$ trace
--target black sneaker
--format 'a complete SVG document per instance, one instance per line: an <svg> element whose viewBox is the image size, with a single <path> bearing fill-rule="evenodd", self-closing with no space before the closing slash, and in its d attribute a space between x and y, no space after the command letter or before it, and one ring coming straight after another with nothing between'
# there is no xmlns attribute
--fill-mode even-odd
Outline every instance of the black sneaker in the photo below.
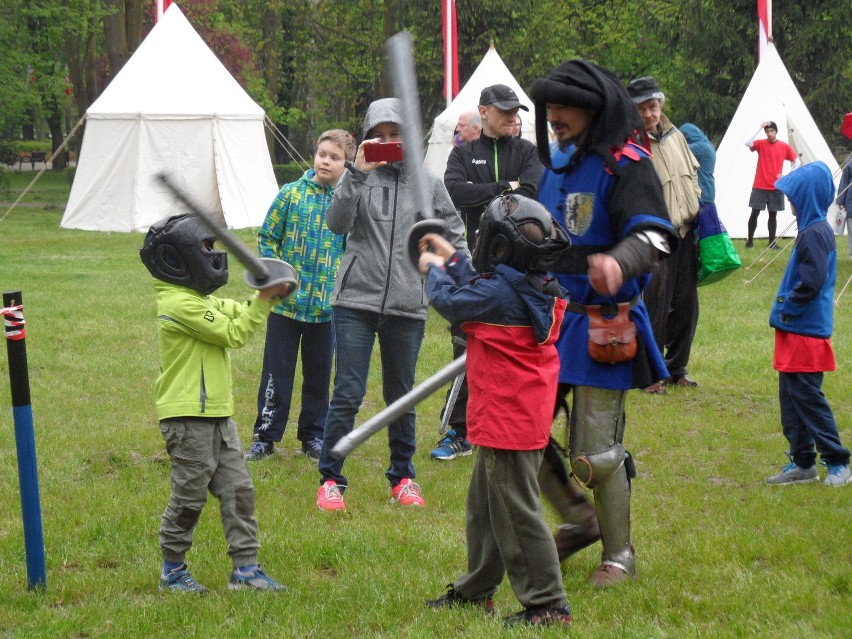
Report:
<svg viewBox="0 0 852 639"><path fill-rule="evenodd" d="M747 240L745 244L745 248L749 249L753 248L753 240Z"/></svg>
<svg viewBox="0 0 852 639"><path fill-rule="evenodd" d="M302 443L302 452L310 459L315 462L318 462L319 460L323 445L323 440L319 438L315 438Z"/></svg>
<svg viewBox="0 0 852 639"><path fill-rule="evenodd" d="M255 436L249 450L245 455L245 461L256 461L272 455L274 454L274 443L262 440L256 435Z"/></svg>
<svg viewBox="0 0 852 639"><path fill-rule="evenodd" d="M569 608L567 607L529 607L515 614L504 618L504 622L505 626L519 625L542 626L558 625L569 626L572 620L571 614Z"/></svg>
<svg viewBox="0 0 852 639"><path fill-rule="evenodd" d="M429 607L436 608L452 608L460 606L473 606L482 607L487 615L494 614L494 608L493 600L490 596L480 600L474 600L468 599L460 595L454 588L452 584L448 584L446 593L433 600L427 600L426 603Z"/></svg>

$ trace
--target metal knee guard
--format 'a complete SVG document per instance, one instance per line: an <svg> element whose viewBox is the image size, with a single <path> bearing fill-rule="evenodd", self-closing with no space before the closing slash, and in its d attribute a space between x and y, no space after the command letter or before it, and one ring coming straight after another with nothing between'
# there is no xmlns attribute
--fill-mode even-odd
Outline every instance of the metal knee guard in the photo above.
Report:
<svg viewBox="0 0 852 639"><path fill-rule="evenodd" d="M603 483L617 471L624 463L624 450L622 444L624 432L624 404L625 392L577 385L574 389L573 411L570 422L569 452L573 472L578 481L592 488Z"/></svg>
<svg viewBox="0 0 852 639"><path fill-rule="evenodd" d="M578 480L594 490L598 521L604 548L602 561L618 566L632 575L635 571L633 553L630 541L630 489L625 466L625 451L622 444L624 432L624 408L625 392L587 387L575 387L573 412L570 427L570 457L573 473Z"/></svg>

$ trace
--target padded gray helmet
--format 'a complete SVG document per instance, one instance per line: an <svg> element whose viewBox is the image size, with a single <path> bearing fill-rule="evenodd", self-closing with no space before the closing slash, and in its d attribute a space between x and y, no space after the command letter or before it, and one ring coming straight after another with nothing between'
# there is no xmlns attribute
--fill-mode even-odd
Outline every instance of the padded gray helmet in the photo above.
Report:
<svg viewBox="0 0 852 639"><path fill-rule="evenodd" d="M204 295L210 294L228 282L228 269L227 254L223 251L214 250L215 236L200 218L190 214L183 214L162 219L151 226L140 250L140 258L154 278L173 284L188 287Z"/></svg>
<svg viewBox="0 0 852 639"><path fill-rule="evenodd" d="M504 195L494 199L482 214L477 233L477 241L472 256L474 268L480 272L493 271L498 264L505 264L521 272L548 272L571 244L567 234L544 207L536 201L522 196Z"/></svg>

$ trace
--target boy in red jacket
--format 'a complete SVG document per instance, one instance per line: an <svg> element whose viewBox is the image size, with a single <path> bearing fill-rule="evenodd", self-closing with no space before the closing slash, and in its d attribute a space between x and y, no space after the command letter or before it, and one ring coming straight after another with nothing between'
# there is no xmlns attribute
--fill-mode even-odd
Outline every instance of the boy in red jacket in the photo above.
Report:
<svg viewBox="0 0 852 639"><path fill-rule="evenodd" d="M470 391L468 407L468 438L478 449L469 486L466 523L468 571L449 585L445 594L426 603L434 608L471 604L482 606L489 613L493 608L492 597L506 573L515 594L525 609L505 619L506 624L567 625L571 621L554 540L543 517L537 474L549 438L558 380L559 360L555 345L566 304L561 287L543 275L568 246L567 237L541 205L527 198L510 195L496 198L482 215L472 262L439 235L427 234L421 241L420 270L427 274L426 292L434 308L449 321L460 323L467 337L467 373Z"/></svg>

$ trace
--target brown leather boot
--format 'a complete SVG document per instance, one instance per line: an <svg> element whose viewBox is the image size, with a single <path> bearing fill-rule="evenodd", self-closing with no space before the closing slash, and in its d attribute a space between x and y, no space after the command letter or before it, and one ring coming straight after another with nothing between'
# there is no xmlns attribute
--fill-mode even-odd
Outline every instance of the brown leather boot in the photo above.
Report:
<svg viewBox="0 0 852 639"><path fill-rule="evenodd" d="M575 511L579 511L582 515L581 523L567 523L560 525L554 537L560 562L576 552L600 540L600 532L595 511L589 502L574 504Z"/></svg>

